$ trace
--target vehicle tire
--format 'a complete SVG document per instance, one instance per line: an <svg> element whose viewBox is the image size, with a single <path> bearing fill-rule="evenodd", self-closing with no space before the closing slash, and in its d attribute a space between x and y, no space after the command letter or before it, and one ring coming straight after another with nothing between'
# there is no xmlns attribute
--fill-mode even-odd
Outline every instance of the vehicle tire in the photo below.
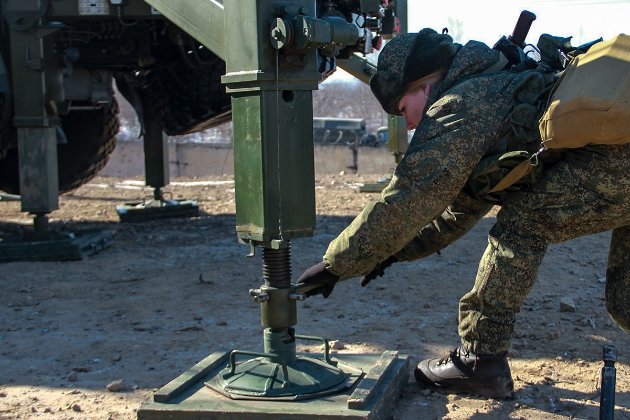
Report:
<svg viewBox="0 0 630 420"><path fill-rule="evenodd" d="M58 144L58 164L59 186L60 193L71 191L86 183L96 175L105 165L116 144L116 137L119 129L118 110L118 105L115 99L110 103L106 104L95 110L76 110L61 118L61 126L67 139L67 144ZM11 194L20 194L18 154L16 149L10 149L0 163L0 189Z"/></svg>
<svg viewBox="0 0 630 420"><path fill-rule="evenodd" d="M226 92L225 87L221 82L221 75L225 73L225 62L211 52L206 50L204 54L203 62L197 66L193 66L183 61L179 61L171 66L155 70L148 74L143 84L143 91L148 97L161 124L164 131L169 135L180 135L192 133L214 127L231 120L231 98Z"/></svg>
<svg viewBox="0 0 630 420"><path fill-rule="evenodd" d="M69 143L58 145L59 179L60 193L71 191L88 182L107 164L109 157L115 148L117 135L120 127L118 116L119 109L117 101L114 97L111 102L101 106L100 109L83 111L73 111L66 116L62 117L62 128Z"/></svg>

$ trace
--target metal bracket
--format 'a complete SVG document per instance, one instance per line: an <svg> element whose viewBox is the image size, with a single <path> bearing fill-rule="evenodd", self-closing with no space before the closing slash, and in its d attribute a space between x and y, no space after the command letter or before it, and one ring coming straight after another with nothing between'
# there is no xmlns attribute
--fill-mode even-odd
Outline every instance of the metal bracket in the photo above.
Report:
<svg viewBox="0 0 630 420"><path fill-rule="evenodd" d="M56 126L60 125L60 119L56 117L49 117L45 116L37 117L28 117L24 116L20 117L13 117L13 124L17 127L32 127L36 128L41 127L47 127Z"/></svg>
<svg viewBox="0 0 630 420"><path fill-rule="evenodd" d="M10 28L15 31L25 31L31 29L40 18L45 15L48 7L48 1L38 0L7 0L2 2L2 13Z"/></svg>

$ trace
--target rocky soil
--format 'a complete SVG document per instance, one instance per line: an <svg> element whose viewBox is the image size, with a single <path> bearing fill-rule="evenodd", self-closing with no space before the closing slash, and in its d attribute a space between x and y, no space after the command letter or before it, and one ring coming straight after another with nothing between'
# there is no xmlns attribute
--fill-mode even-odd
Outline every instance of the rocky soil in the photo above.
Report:
<svg viewBox="0 0 630 420"><path fill-rule="evenodd" d="M196 200L202 211L199 218L164 220L132 224L119 222L114 206L151 196L141 180L99 177L74 192L61 196L60 209L50 215L53 228L76 232L96 228L114 231L114 245L81 261L55 262L18 262L0 263L0 419L134 419L141 404L150 399L154 391L212 352L226 347L262 351L262 335L258 304L251 302L247 290L261 285L261 255L247 258L248 248L237 243L235 231L234 187L233 178L175 179L167 189L172 197ZM618 353L616 407L616 419L630 419L630 338L610 322L604 305L604 287L609 233L602 233L551 247L541 269L538 282L520 313L510 354L517 398L506 401L420 390L411 378L392 414L394 419L597 419L599 415L599 379L603 344L615 344ZM389 349L410 355L414 361L444 355L457 344L456 319L458 298L471 287L493 218L491 214L466 236L440 254L413 263L393 265L384 276L362 289L354 279L338 285L329 299L314 297L298 304L298 333L338 339L337 352L379 353ZM328 243L374 195L355 191L357 183L375 181L379 175L340 175L317 177L317 227L314 237L293 240L292 257L294 277L320 259ZM0 238L27 228L30 219L15 202L0 202ZM317 352L320 347L300 344L298 350Z"/></svg>

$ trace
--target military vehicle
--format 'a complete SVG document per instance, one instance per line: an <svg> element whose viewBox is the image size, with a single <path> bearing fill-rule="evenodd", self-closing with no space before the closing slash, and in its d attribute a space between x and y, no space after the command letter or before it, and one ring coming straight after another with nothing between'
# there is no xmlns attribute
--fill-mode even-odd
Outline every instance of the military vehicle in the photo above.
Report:
<svg viewBox="0 0 630 420"><path fill-rule="evenodd" d="M22 194L22 210L35 214L35 231L46 230L46 214L56 208L58 192L76 187L95 173L113 146L117 123L112 80L138 112L151 145L144 150L163 161L163 133L188 133L225 120L233 110L234 134L236 232L240 241L262 249L263 285L248 292L260 306L264 353L236 349L215 353L156 392L152 400L138 410L138 419L177 418L319 418L332 413L334 418L379 418L385 416L407 381L410 357L387 351L381 355L353 355L339 362L331 358L327 339L296 334L297 302L307 298L308 289L291 284L291 240L313 235L315 220L312 92L325 76L334 72L338 56L352 62L353 53L369 53L382 34L394 31L394 12L388 0L185 0L3 0L2 5L2 67L0 81L3 103L1 188ZM296 354L296 339L322 342L325 348L323 359ZM370 67L359 64L348 65L362 74ZM318 400L311 404L301 404L303 399ZM226 405L225 397L238 402ZM300 400L289 408L281 405Z"/></svg>
<svg viewBox="0 0 630 420"><path fill-rule="evenodd" d="M169 135L187 134L215 126L230 119L230 99L219 79L225 72L225 62L142 0L66 0L58 1L36 0L2 1L2 23L0 35L0 189L18 195L21 191L19 180L19 149L17 127L47 124L56 125L59 192L69 191L85 183L103 167L114 147L119 126L117 114L118 108L112 84L116 83L118 89L132 105L142 121L148 103L163 131ZM44 85L25 75L25 67L32 69L39 66L45 74Z"/></svg>
<svg viewBox="0 0 630 420"><path fill-rule="evenodd" d="M230 98L221 82L221 77L225 72L225 62L195 38L164 17L144 0L2 0L0 38L0 190L14 194L20 194L18 127L41 126L55 126L60 193L69 191L85 183L104 166L115 145L118 130L117 103L112 86L114 81L124 97L132 104L142 123L148 106L167 135L182 135L206 129L231 120ZM364 14L361 10L382 8L380 1L317 1L320 9L350 21ZM383 19L368 18L364 25L380 25ZM45 76L34 77L25 69L42 71ZM357 45L354 50L365 49L366 45Z"/></svg>
<svg viewBox="0 0 630 420"><path fill-rule="evenodd" d="M367 133L366 123L364 119L356 118L316 117L313 120L313 135L315 144L324 145L339 145L356 147L360 145Z"/></svg>
<svg viewBox="0 0 630 420"><path fill-rule="evenodd" d="M117 101L113 86L130 102L138 115L144 139L146 184L155 188L155 199L162 200L161 188L169 183L166 135L182 135L206 129L230 120L232 104L224 83L226 47L223 0L195 0L170 7L172 3L138 0L2 0L0 16L0 190L10 194L20 194L22 211L34 214L35 230L47 231L47 214L58 208L58 194L72 190L87 182L103 167L114 148L119 127ZM335 70L336 58L345 59L350 71L366 80L371 70L366 63L353 61L354 54L369 53L380 39L396 30L392 2L382 0L339 0L335 1L313 1L311 14L328 19L319 21L304 20L305 25L315 24L320 37L331 36L353 38L351 43L308 40L303 42L310 48L318 42L317 65L320 81ZM274 8L284 10L277 16L293 14L291 2L278 1ZM292 40L271 38L278 50ZM287 54L286 60L305 60L302 54ZM179 15L178 7L188 8L195 13ZM287 32L287 36L297 39L301 35ZM243 48L260 34L244 42ZM280 35L286 28L275 28ZM295 67L301 63L288 63Z"/></svg>

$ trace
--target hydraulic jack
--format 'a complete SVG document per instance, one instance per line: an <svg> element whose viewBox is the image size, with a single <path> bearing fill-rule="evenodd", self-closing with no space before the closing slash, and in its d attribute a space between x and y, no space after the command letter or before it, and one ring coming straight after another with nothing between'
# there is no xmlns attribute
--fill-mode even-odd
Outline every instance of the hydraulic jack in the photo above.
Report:
<svg viewBox="0 0 630 420"><path fill-rule="evenodd" d="M264 285L250 291L250 296L261 305L261 323L264 328L262 352L235 349L215 352L156 392L152 401L143 405L138 412L138 419L376 419L390 417L392 407L408 381L409 357L390 351L379 354L330 354L327 339L296 334L297 302L306 299L306 291L291 282L291 239L312 236L315 224L315 196L312 92L321 80L322 66L328 65L343 46L352 45L360 38L357 26L333 13L318 17L316 1L225 0L221 8L214 2L208 2L208 16L199 16L199 9L191 10L178 2L163 0L145 0L161 13L183 27L202 21L222 22L224 26L215 28L225 32L225 48L212 44L218 37L210 36L208 47L224 52L227 73L221 78L231 96L234 131L236 230L240 240L262 249ZM296 347L297 340L316 341L323 343L324 351L320 356L297 354ZM367 9L377 6L375 12L380 10L380 2L359 2ZM321 2L334 9L333 2Z"/></svg>

